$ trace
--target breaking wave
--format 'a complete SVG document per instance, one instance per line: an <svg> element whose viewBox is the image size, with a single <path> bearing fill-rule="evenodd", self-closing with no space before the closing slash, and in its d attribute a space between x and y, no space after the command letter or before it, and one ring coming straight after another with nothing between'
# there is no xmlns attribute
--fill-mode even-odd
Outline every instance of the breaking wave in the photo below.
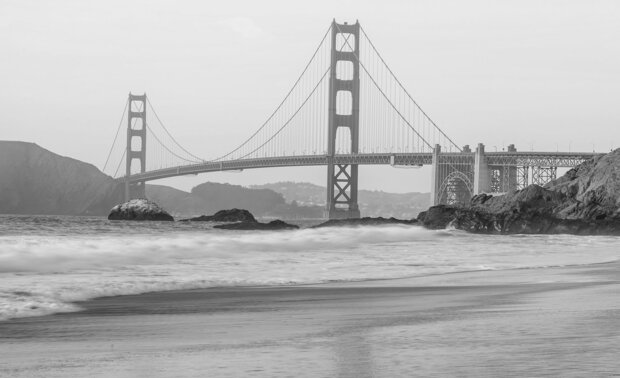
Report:
<svg viewBox="0 0 620 378"><path fill-rule="evenodd" d="M395 278L485 269L507 269L542 266L592 263L618 259L614 249L617 239L601 237L545 236L489 236L468 234L457 231L432 231L413 226L396 226L304 229L284 232L217 231L204 224L146 224L112 223L99 219L68 219L59 217L59 222L48 222L44 230L38 225L29 229L23 227L24 220L13 229L0 229L0 280L0 320L19 317L80 310L75 302L103 296L144 293L152 291L245 285L282 285Z"/></svg>

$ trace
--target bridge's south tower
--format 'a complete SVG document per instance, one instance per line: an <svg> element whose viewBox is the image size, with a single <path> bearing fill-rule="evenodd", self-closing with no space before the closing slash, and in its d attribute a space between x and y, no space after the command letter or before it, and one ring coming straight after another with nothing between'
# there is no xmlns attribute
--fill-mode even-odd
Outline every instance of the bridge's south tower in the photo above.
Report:
<svg viewBox="0 0 620 378"><path fill-rule="evenodd" d="M145 182L140 182L130 186L129 178L132 173L132 164L134 160L138 160L140 165L140 173L146 172L146 133L147 129L146 120L146 103L147 99L146 94L142 95L134 95L130 93L128 100L128 113L126 159L125 202L133 198L145 198Z"/></svg>
<svg viewBox="0 0 620 378"><path fill-rule="evenodd" d="M344 24L337 24L334 20L331 30L331 66L329 82L328 137L328 166L326 215L329 219L350 218L360 218L358 203L358 164L335 164L334 159L336 152L336 142L340 131L345 133L341 136L346 138L346 132L348 128L350 140L350 154L358 154L359 138L359 105L360 101L359 54L360 43L359 42L360 28L359 21L352 25Z"/></svg>

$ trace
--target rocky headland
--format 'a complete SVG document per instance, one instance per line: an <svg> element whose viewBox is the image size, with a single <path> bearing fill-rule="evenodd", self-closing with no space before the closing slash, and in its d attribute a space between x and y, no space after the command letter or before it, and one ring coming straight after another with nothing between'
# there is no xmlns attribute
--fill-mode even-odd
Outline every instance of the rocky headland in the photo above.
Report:
<svg viewBox="0 0 620 378"><path fill-rule="evenodd" d="M134 199L127 202L117 205L112 208L108 217L109 220L123 220L146 221L174 221L174 218L162 208L154 202L144 199Z"/></svg>
<svg viewBox="0 0 620 378"><path fill-rule="evenodd" d="M418 216L419 222L428 228L435 229L450 227L472 232L506 234L553 234L561 233L591 235L620 235L620 148L608 154L597 156L568 171L564 176L550 182L544 186L532 185L520 190L497 196L482 194L473 197L468 205L462 206L438 205L430 208Z"/></svg>

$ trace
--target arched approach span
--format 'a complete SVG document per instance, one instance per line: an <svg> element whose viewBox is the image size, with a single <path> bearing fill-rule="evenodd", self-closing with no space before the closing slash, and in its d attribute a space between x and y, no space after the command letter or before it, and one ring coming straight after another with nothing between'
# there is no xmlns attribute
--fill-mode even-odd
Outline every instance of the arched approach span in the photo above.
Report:
<svg viewBox="0 0 620 378"><path fill-rule="evenodd" d="M473 183L466 173L459 171L454 171L447 175L440 186L439 197L442 203L452 204L466 202L473 196L474 192Z"/></svg>

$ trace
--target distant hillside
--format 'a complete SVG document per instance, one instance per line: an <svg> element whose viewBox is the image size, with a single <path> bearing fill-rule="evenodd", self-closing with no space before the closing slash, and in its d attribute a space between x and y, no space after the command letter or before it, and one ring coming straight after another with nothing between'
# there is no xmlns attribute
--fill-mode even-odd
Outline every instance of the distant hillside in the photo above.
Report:
<svg viewBox="0 0 620 378"><path fill-rule="evenodd" d="M295 201L300 205L314 205L325 206L326 198L326 189L325 187L305 182L292 182L289 181L285 182L279 182L260 185L253 185L249 188L262 189L269 189L281 194L284 196L285 200L290 202Z"/></svg>
<svg viewBox="0 0 620 378"><path fill-rule="evenodd" d="M358 194L360 210L363 216L382 216L387 217L392 216L402 218L412 218L429 207L430 201L430 194L414 192L406 193L390 193L379 191L360 190ZM270 189L282 194L287 202L296 201L298 205L309 206L325 206L326 198L326 187L304 182L300 183L292 182L278 182L268 184L251 186L253 188Z"/></svg>
<svg viewBox="0 0 620 378"><path fill-rule="evenodd" d="M147 184L146 189L146 194L147 198L155 202L165 209L175 217L184 216L193 216L206 214L208 212L207 207L203 200L200 198L192 195L191 193L170 187L161 185L155 185Z"/></svg>
<svg viewBox="0 0 620 378"><path fill-rule="evenodd" d="M186 217L205 214L212 214L219 210L234 208L242 208L248 210L258 217L275 217L287 219L296 218L322 218L323 208L305 207L299 206L295 203L287 203L281 194L269 189L254 189L236 185L207 182L194 187L190 193L165 186L157 185L147 185L146 190L147 197L154 201L177 217Z"/></svg>
<svg viewBox="0 0 620 378"><path fill-rule="evenodd" d="M102 173L93 165L53 153L33 143L10 141L0 141L0 213L11 214L47 214L70 215L107 215L110 208L122 198L122 187L114 182L112 178Z"/></svg>

